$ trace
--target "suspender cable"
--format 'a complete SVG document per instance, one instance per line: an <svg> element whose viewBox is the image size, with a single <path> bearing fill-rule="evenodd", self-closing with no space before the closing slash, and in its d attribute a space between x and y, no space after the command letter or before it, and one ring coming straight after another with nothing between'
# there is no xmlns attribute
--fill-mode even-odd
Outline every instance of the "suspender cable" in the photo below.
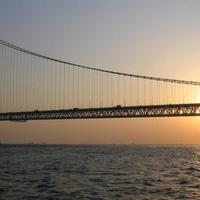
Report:
<svg viewBox="0 0 200 200"><path fill-rule="evenodd" d="M143 102L144 106L145 104L145 88L146 90L145 85L145 79L143 79L143 99L144 97Z"/></svg>
<svg viewBox="0 0 200 200"><path fill-rule="evenodd" d="M132 107L132 78L130 76L130 104Z"/></svg>
<svg viewBox="0 0 200 200"><path fill-rule="evenodd" d="M124 106L126 106L126 77L124 75Z"/></svg>
<svg viewBox="0 0 200 200"><path fill-rule="evenodd" d="M65 104L66 106L65 102L66 94L66 71L65 64L63 64L63 82L64 80L63 87L63 93L64 91L63 98L63 108L65 109L66 108Z"/></svg>
<svg viewBox="0 0 200 200"><path fill-rule="evenodd" d="M157 86L157 98L158 104L162 103L178 103L185 102L185 87L179 84L186 84L187 94L186 98L188 103L188 97L191 102L196 102L196 87L200 86L200 82L160 78L129 74L93 68L59 60L38 54L21 48L0 40L0 43L3 48L0 49L1 53L0 57L4 66L0 69L1 86L0 85L1 105L0 110L13 111L43 109L83 107L87 107L87 101L89 101L89 107L101 107L108 104L115 106L114 102L118 104L130 105L135 104L139 105L139 100L142 99L142 92L141 94L142 84L139 84L139 79L143 79L143 100L144 106L146 102L145 98L149 98L150 105L156 102L156 91ZM133 101L133 79L136 84L136 90ZM146 97L145 90L149 89L150 86L150 91ZM190 85L190 90L188 94L188 85ZM171 85L171 89L168 85L169 82ZM68 69L68 74L66 71L66 66ZM72 67L72 71L70 73L70 67ZM155 85L153 81L156 81L157 85ZM160 89L161 80L163 82ZM163 99L160 100L161 93ZM149 84L146 85L146 79ZM175 92L177 86L178 92ZM68 105L66 105L66 97ZM121 77L123 77L121 82ZM169 100L170 93L171 95Z"/></svg>

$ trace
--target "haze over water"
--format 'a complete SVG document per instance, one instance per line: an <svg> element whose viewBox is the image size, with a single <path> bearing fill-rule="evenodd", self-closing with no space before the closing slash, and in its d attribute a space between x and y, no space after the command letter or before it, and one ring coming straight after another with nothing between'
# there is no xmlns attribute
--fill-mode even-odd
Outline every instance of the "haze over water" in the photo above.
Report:
<svg viewBox="0 0 200 200"><path fill-rule="evenodd" d="M77 145L50 145L0 145L0 200L15 199L56 199L60 200L69 199L146 199L200 199L200 194L199 190L200 186L200 146L193 145L189 146L177 145L174 146L164 145Z"/></svg>

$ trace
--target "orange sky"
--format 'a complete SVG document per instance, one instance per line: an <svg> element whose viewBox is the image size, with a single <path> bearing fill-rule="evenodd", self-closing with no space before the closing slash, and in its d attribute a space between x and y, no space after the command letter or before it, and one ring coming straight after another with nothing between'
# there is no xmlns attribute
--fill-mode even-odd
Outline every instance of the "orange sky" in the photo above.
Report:
<svg viewBox="0 0 200 200"><path fill-rule="evenodd" d="M136 118L128 119L93 119L89 120L85 119L81 120L42 121L29 121L25 123L18 122L1 122L0 129L0 135L3 140L1 142L10 143L26 143L30 142L39 143L45 142L55 144L92 144L110 144L114 143L119 144L128 144L132 143L139 144L194 144L199 143L200 139L200 125L199 127L200 117L183 117L181 118L173 117L171 118L160 118L134 119Z"/></svg>

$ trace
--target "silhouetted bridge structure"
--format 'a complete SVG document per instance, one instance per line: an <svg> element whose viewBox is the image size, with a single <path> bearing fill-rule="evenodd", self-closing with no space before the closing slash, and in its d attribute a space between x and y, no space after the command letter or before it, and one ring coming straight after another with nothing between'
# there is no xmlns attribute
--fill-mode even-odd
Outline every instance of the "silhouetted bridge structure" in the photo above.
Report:
<svg viewBox="0 0 200 200"><path fill-rule="evenodd" d="M24 112L2 113L0 116L0 121L20 121L24 122L28 120L39 120L62 119L79 119L102 118L130 118L135 117L133 118L148 117L169 117L192 116L200 116L200 104L179 104L175 105L163 105L145 106L123 107L94 108L86 109L79 109L59 110L37 111Z"/></svg>
<svg viewBox="0 0 200 200"><path fill-rule="evenodd" d="M39 120L62 119L80 119L103 118L119 118L162 117L200 116L200 103L198 103L198 98L200 82L171 79L153 77L129 74L100 69L74 64L49 57L29 51L6 42L0 39L0 121L16 121Z"/></svg>

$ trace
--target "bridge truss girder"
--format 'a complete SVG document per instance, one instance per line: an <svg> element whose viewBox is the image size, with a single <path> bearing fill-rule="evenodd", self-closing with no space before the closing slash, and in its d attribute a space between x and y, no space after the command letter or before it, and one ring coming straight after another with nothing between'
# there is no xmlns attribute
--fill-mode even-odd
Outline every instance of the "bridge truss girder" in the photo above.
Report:
<svg viewBox="0 0 200 200"><path fill-rule="evenodd" d="M103 118L134 118L157 117L172 117L195 116L200 116L200 104L170 104L168 105L157 105L143 106L123 107L119 106L113 107L99 108L79 109L77 108L65 110L59 110L37 111L39 110L24 112L18 112L0 113L0 121L16 121L39 120L44 120L67 119L80 119Z"/></svg>

